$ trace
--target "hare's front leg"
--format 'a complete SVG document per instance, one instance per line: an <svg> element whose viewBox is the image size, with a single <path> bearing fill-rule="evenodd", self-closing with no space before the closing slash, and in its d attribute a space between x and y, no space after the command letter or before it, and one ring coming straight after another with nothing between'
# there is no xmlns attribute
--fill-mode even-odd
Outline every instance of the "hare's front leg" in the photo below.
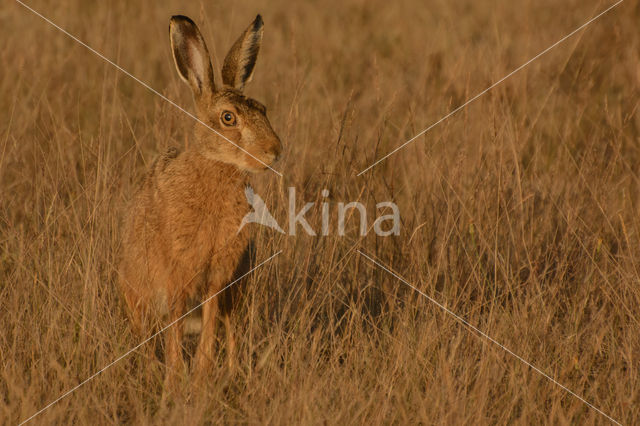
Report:
<svg viewBox="0 0 640 426"><path fill-rule="evenodd" d="M236 289L232 288L236 281L231 281L234 276L234 272L238 267L247 248L247 235L245 231L229 241L220 245L225 248L224 254L213 258L210 264L210 271L207 283L207 293L205 300L212 298L203 306L202 329L195 360L195 374L207 375L210 368L215 349L217 317L221 312L226 331L228 367L233 370L235 363L235 344L230 317L232 305L232 294Z"/></svg>
<svg viewBox="0 0 640 426"><path fill-rule="evenodd" d="M182 353L183 328L181 323L174 323L184 314L185 304L185 299L183 295L179 294L175 294L169 301L169 314L168 325L170 325L166 331L165 340L165 356L166 360L165 389L170 393L175 392L180 379L185 371L185 365Z"/></svg>
<svg viewBox="0 0 640 426"><path fill-rule="evenodd" d="M217 317L219 302L217 297L213 297L218 290L218 286L209 286L209 291L205 297L205 301L210 298L202 307L202 325L200 337L195 356L195 376L201 378L207 376L211 366L215 348Z"/></svg>
<svg viewBox="0 0 640 426"><path fill-rule="evenodd" d="M228 367L231 372L236 368L235 340L229 311L223 313L223 319L225 327L226 333L226 341L227 363Z"/></svg>

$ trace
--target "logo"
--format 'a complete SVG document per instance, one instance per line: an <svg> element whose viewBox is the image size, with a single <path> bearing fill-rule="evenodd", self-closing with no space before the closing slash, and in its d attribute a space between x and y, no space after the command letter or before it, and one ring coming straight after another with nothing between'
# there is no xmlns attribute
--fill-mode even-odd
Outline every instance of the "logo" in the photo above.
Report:
<svg viewBox="0 0 640 426"><path fill-rule="evenodd" d="M288 187L289 202L288 207L288 230L284 230L269 210L265 202L259 195L255 193L252 187L248 186L245 189L245 196L252 210L244 216L238 230L239 233L247 224L254 223L268 227L286 235L295 236L299 225L309 236L316 236L317 234L305 217L307 213L316 207L316 202L305 203L301 210L296 211L296 192L295 187ZM373 229L376 235L384 237L400 235L400 213L397 205L393 202L385 201L376 204L376 214L381 214L373 221ZM347 213L357 212L359 216L359 232L361 236L366 236L369 230L367 218L367 210L364 204L357 202L337 202L337 236L344 236ZM330 202L324 201L320 204L321 212L321 224L320 235L328 236L331 232ZM321 192L322 197L326 199L329 195L329 191L324 188Z"/></svg>

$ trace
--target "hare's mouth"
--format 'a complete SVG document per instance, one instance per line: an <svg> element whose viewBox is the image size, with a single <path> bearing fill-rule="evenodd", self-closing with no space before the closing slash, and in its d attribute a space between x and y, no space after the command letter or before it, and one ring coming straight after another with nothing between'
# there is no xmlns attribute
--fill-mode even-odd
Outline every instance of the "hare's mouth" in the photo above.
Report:
<svg viewBox="0 0 640 426"><path fill-rule="evenodd" d="M279 160L280 156L280 151L272 150L265 150L256 156L254 153L254 157L250 160L255 163L255 168L259 170L265 170L271 167L275 163Z"/></svg>
<svg viewBox="0 0 640 426"><path fill-rule="evenodd" d="M274 162L274 157L269 158L265 158L265 156L251 156L247 155L244 161L234 162L239 168L248 172L253 173L261 172L266 170L270 168Z"/></svg>
<svg viewBox="0 0 640 426"><path fill-rule="evenodd" d="M270 153L265 156L265 160L263 160L265 164L265 168L268 166L272 166L273 164L277 162L280 156L279 153Z"/></svg>

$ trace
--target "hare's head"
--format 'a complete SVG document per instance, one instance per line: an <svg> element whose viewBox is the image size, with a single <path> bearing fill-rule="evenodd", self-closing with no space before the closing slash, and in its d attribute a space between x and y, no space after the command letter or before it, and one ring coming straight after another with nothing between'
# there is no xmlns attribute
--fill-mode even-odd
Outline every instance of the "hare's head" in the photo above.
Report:
<svg viewBox="0 0 640 426"><path fill-rule="evenodd" d="M225 59L222 69L222 85L218 88L214 83L214 75L208 51L202 35L193 21L184 16L173 16L170 22L170 34L173 56L180 77L189 84L193 92L198 118L224 137L227 141L202 125L196 125L197 141L201 150L207 157L235 165L241 169L251 171L260 171L271 165L279 156L282 148L280 140L273 130L267 118L265 105L243 95L244 86L252 77L263 34L263 21L259 14L252 23L232 46Z"/></svg>

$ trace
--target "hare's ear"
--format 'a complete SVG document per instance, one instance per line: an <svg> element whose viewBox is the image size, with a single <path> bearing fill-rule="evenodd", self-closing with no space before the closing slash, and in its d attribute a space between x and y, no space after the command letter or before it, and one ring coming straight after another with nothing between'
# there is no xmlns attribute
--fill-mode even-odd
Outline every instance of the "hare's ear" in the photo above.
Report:
<svg viewBox="0 0 640 426"><path fill-rule="evenodd" d="M170 31L171 47L176 67L181 78L190 85L196 98L200 97L206 93L212 93L215 91L213 71L208 51L204 40L195 23L187 17L183 16L173 16L170 21Z"/></svg>
<svg viewBox="0 0 640 426"><path fill-rule="evenodd" d="M264 25L261 16L258 14L252 24L248 27L234 44L226 56L222 70L222 78L225 85L230 86L238 90L243 90L246 83L251 80L255 66L262 39Z"/></svg>

